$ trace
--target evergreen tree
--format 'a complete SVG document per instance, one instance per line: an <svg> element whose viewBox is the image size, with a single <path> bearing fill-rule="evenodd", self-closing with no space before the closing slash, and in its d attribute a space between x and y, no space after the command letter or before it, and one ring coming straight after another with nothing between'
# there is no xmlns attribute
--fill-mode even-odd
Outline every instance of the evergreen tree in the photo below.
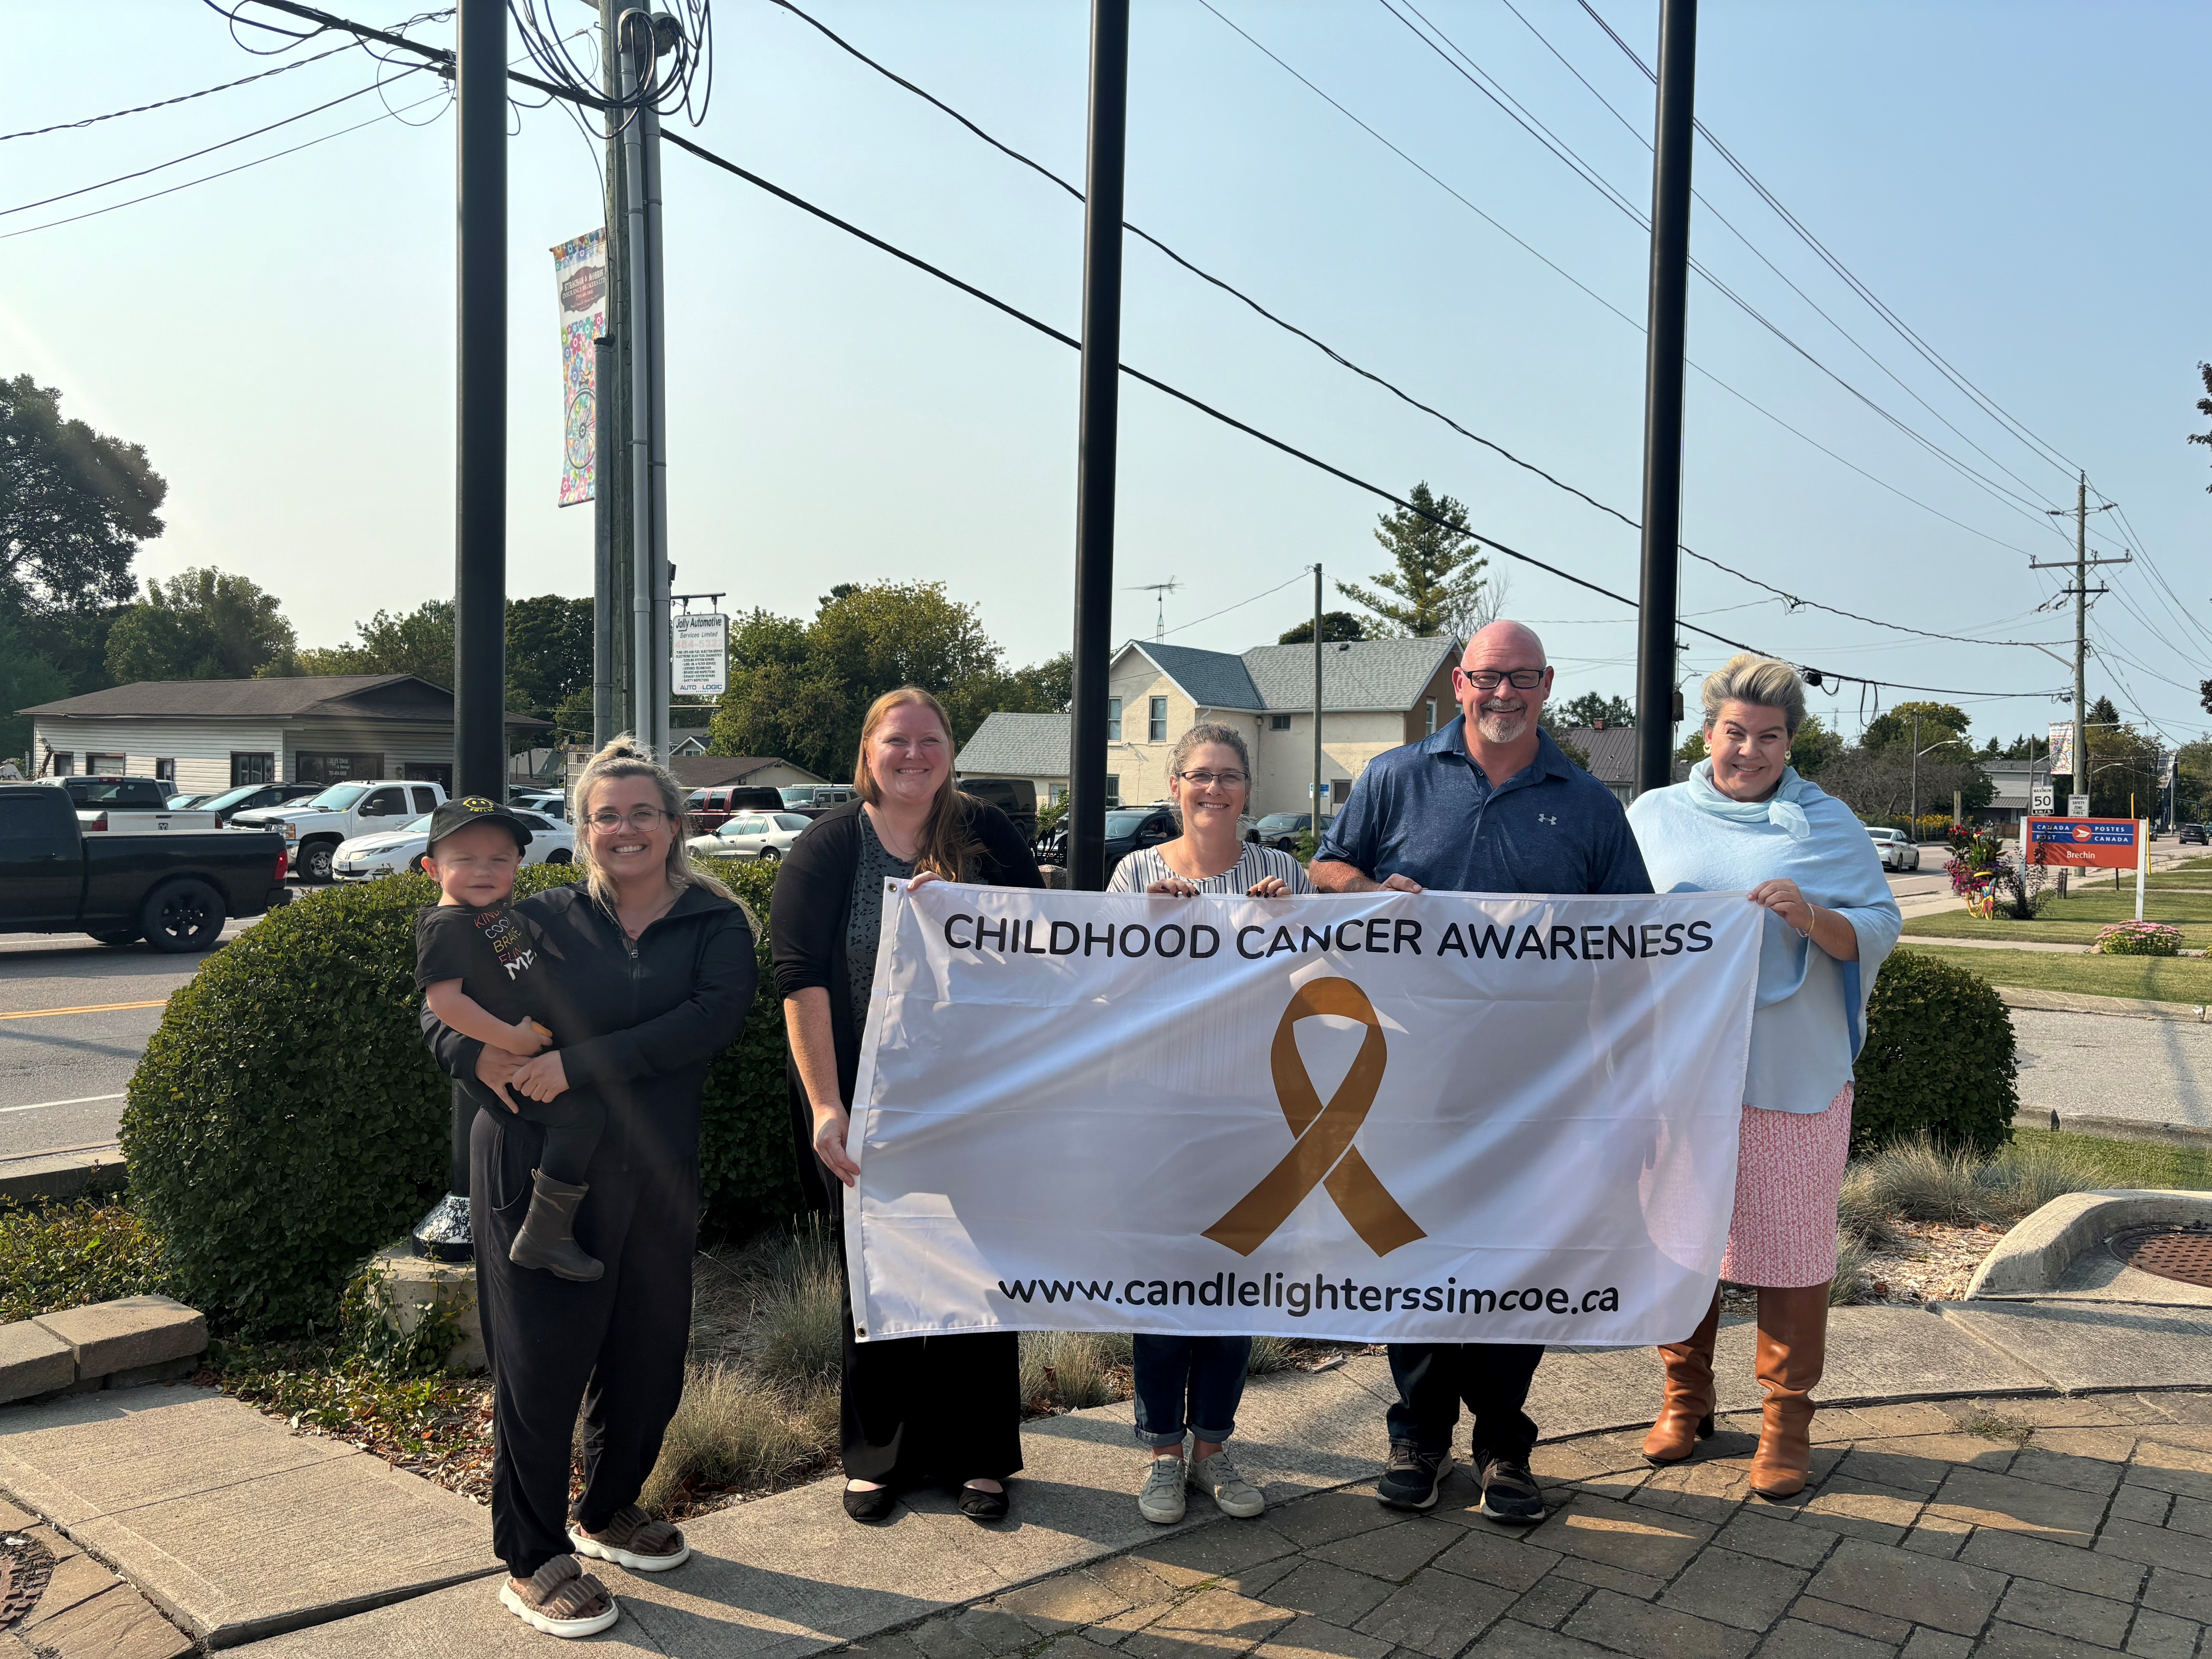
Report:
<svg viewBox="0 0 2212 1659"><path fill-rule="evenodd" d="M1433 495L1424 480L1413 485L1409 498L1418 512L1401 507L1380 516L1375 539L1392 557L1395 566L1372 577L1373 590L1339 582L1339 592L1379 619L1376 633L1425 637L1447 633L1462 634L1480 604L1486 564L1468 527L1463 505L1448 495Z"/></svg>

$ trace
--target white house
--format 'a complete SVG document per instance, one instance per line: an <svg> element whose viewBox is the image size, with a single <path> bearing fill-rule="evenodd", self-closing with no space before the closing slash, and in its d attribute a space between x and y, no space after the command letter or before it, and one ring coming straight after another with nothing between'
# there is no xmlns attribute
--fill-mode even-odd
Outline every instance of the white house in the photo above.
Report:
<svg viewBox="0 0 2212 1659"><path fill-rule="evenodd" d="M246 783L290 781L329 783L353 777L416 778L452 787L454 702L451 691L408 674L134 683L17 710L33 720L32 763L39 775L127 774L167 779L181 793L214 792ZM550 731L550 722L509 712L506 726L515 737Z"/></svg>
<svg viewBox="0 0 2212 1659"><path fill-rule="evenodd" d="M1237 654L1133 640L1115 654L1109 670L1108 799L1143 804L1166 798L1168 756L1176 740L1194 723L1214 720L1239 731L1251 752L1255 773L1251 811L1257 815L1310 811L1313 768L1315 651L1310 644L1262 646ZM1461 646L1453 637L1437 637L1324 643L1321 654L1323 815L1346 799L1352 781L1376 756L1431 733L1455 715L1449 672ZM1023 777L1034 781L1041 805L1066 796L1069 775L1069 716L1000 712L990 714L956 757L963 776Z"/></svg>

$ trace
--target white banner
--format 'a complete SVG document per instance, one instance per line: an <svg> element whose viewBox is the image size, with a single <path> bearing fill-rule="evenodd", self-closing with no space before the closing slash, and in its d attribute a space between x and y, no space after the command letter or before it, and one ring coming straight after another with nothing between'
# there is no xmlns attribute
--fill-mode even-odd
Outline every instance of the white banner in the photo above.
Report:
<svg viewBox="0 0 2212 1659"><path fill-rule="evenodd" d="M1681 1340L1708 1307L1729 1222L1762 913L1739 894L1586 897L1387 894L1287 900L1174 899L890 883L848 1144L861 1171L844 1205L854 1322L863 1340L994 1328L1102 1329L1344 1339L1643 1345Z"/></svg>
<svg viewBox="0 0 2212 1659"><path fill-rule="evenodd" d="M598 459L596 341L606 335L607 265L604 231L595 228L553 248L562 344L564 394L563 460L557 505L564 507L592 501L595 496Z"/></svg>
<svg viewBox="0 0 2212 1659"><path fill-rule="evenodd" d="M726 617L718 613L686 611L675 615L672 630L672 691L678 696L721 696L727 689Z"/></svg>

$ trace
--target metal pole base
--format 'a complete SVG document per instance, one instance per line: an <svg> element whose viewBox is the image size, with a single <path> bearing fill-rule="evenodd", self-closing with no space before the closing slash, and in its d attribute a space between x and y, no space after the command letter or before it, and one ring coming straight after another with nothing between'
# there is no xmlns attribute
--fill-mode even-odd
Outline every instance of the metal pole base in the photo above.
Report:
<svg viewBox="0 0 2212 1659"><path fill-rule="evenodd" d="M454 1263L473 1262L474 1255L468 1198L464 1194L449 1193L434 1205L412 1231L411 1238L416 1255L429 1261Z"/></svg>

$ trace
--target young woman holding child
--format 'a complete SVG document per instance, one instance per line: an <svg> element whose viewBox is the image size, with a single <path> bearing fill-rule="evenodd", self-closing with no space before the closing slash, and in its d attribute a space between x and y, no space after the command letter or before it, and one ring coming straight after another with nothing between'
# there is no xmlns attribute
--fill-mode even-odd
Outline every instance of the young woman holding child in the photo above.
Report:
<svg viewBox="0 0 2212 1659"><path fill-rule="evenodd" d="M470 1194L481 1316L494 1386L493 1546L509 1570L500 1598L520 1618L546 1634L574 1638L608 1628L620 1615L613 1596L575 1559L580 1553L649 1572L681 1565L690 1552L679 1529L647 1516L636 1503L682 1392L696 1237L701 1094L709 1060L738 1037L757 987L754 935L746 912L725 887L690 867L681 834L684 790L626 737L595 756L574 790L580 884L543 891L511 907L548 975L550 1045L530 1058L455 1031L425 1006L422 1030L441 1067L510 1105L480 1109L471 1131ZM590 1194L574 1212L574 1243L604 1272L586 1281L517 1264L509 1255L532 1209L547 1129L520 1111L516 1097L548 1103L573 1091L590 1091L605 1106L605 1127L575 1187ZM571 1448L580 1403L584 1408L585 1488L570 1505Z"/></svg>

